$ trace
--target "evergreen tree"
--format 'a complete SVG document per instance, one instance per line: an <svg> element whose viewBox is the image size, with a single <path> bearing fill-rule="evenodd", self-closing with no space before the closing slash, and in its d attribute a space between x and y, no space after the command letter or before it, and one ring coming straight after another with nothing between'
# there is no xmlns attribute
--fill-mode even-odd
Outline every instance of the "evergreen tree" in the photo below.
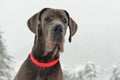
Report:
<svg viewBox="0 0 120 80"><path fill-rule="evenodd" d="M120 80L120 64L118 65L116 65L113 70L112 73L110 80Z"/></svg>
<svg viewBox="0 0 120 80"><path fill-rule="evenodd" d="M0 30L0 80L11 80L11 74L12 68L10 66L11 58L7 53L5 46L3 42L2 36L2 32Z"/></svg>
<svg viewBox="0 0 120 80"><path fill-rule="evenodd" d="M95 65L94 64L88 63L85 67L83 74L82 74L85 80L96 80L98 73L98 71Z"/></svg>

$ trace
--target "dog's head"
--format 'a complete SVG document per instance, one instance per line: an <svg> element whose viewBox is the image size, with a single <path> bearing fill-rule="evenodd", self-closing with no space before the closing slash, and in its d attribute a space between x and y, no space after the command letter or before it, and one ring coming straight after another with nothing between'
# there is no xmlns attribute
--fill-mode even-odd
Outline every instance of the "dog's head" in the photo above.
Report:
<svg viewBox="0 0 120 80"><path fill-rule="evenodd" d="M34 15L29 19L27 23L28 23L28 26L30 30L34 33L35 33L36 37L42 39L43 42L45 46L45 51L50 52L54 50L55 51L63 52L64 50L64 46L63 48L64 42L64 37L66 33L67 28L69 25L70 34L69 38L69 42L71 42L71 37L76 33L77 29L77 25L74 20L70 17L67 11L59 9L43 8L45 9L43 9L39 12Z"/></svg>

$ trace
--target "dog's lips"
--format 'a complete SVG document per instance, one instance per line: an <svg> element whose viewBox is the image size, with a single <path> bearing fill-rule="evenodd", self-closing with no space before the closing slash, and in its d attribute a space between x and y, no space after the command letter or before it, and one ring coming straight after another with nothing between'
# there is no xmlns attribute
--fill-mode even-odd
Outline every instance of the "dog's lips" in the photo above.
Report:
<svg viewBox="0 0 120 80"><path fill-rule="evenodd" d="M63 53L64 49L63 44L61 43L54 42L49 46L48 51L49 52L53 51L54 52L59 52Z"/></svg>
<svg viewBox="0 0 120 80"><path fill-rule="evenodd" d="M58 53L56 52L61 52L62 54L63 50L62 46L58 45L54 45L56 46L53 48L53 55L52 56L56 55Z"/></svg>
<svg viewBox="0 0 120 80"><path fill-rule="evenodd" d="M63 51L63 44L61 43L55 43L55 47L57 47L58 51L62 53Z"/></svg>

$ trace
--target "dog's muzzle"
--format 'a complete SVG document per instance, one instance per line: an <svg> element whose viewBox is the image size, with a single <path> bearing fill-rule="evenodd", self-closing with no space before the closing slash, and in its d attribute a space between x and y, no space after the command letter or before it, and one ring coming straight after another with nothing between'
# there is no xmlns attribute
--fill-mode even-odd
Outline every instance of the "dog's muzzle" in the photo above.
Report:
<svg viewBox="0 0 120 80"><path fill-rule="evenodd" d="M63 31L62 25L59 24L55 25L52 29L53 41L57 43L61 43L62 41L63 35L64 29Z"/></svg>

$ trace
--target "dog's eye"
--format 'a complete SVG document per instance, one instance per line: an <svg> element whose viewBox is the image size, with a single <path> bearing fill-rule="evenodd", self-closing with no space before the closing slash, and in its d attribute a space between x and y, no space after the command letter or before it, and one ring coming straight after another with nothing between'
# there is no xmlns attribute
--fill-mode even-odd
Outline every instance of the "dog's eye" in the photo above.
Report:
<svg viewBox="0 0 120 80"><path fill-rule="evenodd" d="M66 23L67 23L67 21L64 17L63 22Z"/></svg>
<svg viewBox="0 0 120 80"><path fill-rule="evenodd" d="M53 20L53 16L49 16L45 18L46 21L50 21Z"/></svg>

